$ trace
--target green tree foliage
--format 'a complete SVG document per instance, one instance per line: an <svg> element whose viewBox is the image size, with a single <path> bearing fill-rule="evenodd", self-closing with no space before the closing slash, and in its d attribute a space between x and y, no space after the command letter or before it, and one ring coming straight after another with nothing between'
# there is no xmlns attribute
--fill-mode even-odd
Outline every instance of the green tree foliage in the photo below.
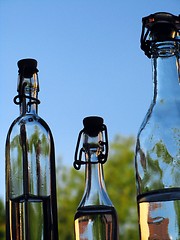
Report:
<svg viewBox="0 0 180 240"><path fill-rule="evenodd" d="M138 239L138 227L136 197L135 177L134 160L134 138L130 137L116 136L116 137L110 146L110 152L107 164L104 167L105 177L107 190L110 197L118 213L120 237L121 240L127 240L131 239L135 240Z"/></svg>
<svg viewBox="0 0 180 240"><path fill-rule="evenodd" d="M117 136L114 140L110 146L110 152L109 157L107 162L104 166L104 172L106 185L108 193L117 211L119 220L120 236L120 240L138 239L137 211L135 194L136 195L134 167L134 137L127 137ZM58 202L59 230L60 240L67 240L74 239L73 219L78 205L82 197L85 184L84 177L84 166L81 171L77 171L72 168L67 168L60 163L58 171Z"/></svg>
<svg viewBox="0 0 180 240"><path fill-rule="evenodd" d="M58 215L59 223L58 221L59 229L59 239L64 240L69 240L74 239L74 215L76 211L76 209L81 199L84 189L84 183L85 185L84 177L84 173L81 171L77 171L73 169L75 168L67 168L64 166L60 164L58 168L57 175L58 180L57 183L57 187L58 209Z"/></svg>
<svg viewBox="0 0 180 240"><path fill-rule="evenodd" d="M5 240L5 210L3 200L0 200L0 238L1 240Z"/></svg>
<svg viewBox="0 0 180 240"><path fill-rule="evenodd" d="M135 194L136 195L135 183L134 164L133 157L134 159L134 137L129 137L117 136L111 144L110 149L109 157L107 162L104 166L104 172L106 185L108 193L118 213L120 234L120 240L137 240L138 238L137 211ZM59 239L64 240L74 240L74 215L78 205L82 197L85 185L84 174L84 166L81 171L76 171L73 167L69 168L63 166L62 161L58 160L59 164L57 170L57 195L58 199ZM5 240L5 213L3 201L0 201L0 239Z"/></svg>

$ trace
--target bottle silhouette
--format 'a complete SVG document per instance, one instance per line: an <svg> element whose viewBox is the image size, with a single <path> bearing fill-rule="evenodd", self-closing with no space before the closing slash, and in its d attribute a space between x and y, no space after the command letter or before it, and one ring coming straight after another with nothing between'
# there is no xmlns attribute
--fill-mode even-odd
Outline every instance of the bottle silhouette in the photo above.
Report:
<svg viewBox="0 0 180 240"><path fill-rule="evenodd" d="M38 105L40 102L38 99L39 84L38 77L37 61L33 59L23 59L18 62L19 71L18 80L18 95L14 98L14 102L20 106L20 116L14 120L9 129L6 142L6 240L58 240L57 215L56 188L54 144L52 134L46 122L38 116Z"/></svg>
<svg viewBox="0 0 180 240"><path fill-rule="evenodd" d="M102 118L91 116L93 117L88 117L83 120L84 128L80 132L78 139L75 155L74 167L79 170L82 164L85 164L86 170L86 183L84 193L74 218L75 232L75 240L118 240L118 227L117 216L116 211L106 191L103 173L103 164L107 161L108 147L107 130ZM83 145L80 151L78 156L79 147L81 136L83 139ZM84 154L85 160L82 160Z"/></svg>
<svg viewBox="0 0 180 240"><path fill-rule="evenodd" d="M180 26L180 17L164 12L159 12L143 18L143 24L141 40L141 47L152 62L152 70L154 89L152 102L138 133L137 140L135 158L138 208L140 235L141 240L180 240L180 147L180 71L179 58L180 40L179 36Z"/></svg>

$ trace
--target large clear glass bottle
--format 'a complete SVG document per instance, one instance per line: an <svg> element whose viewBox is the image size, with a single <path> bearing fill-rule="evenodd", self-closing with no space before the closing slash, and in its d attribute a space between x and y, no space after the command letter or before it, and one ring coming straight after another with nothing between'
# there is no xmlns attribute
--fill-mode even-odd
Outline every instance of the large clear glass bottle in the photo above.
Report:
<svg viewBox="0 0 180 240"><path fill-rule="evenodd" d="M151 105L143 122L138 133L135 157L137 192L138 212L139 216L140 240L180 240L180 69L179 58L180 40L179 36L180 26L180 16L175 16L169 13L159 12L143 18L143 27L141 41L141 46L145 53L152 61L152 66L154 89L154 93Z"/></svg>
<svg viewBox="0 0 180 240"><path fill-rule="evenodd" d="M37 61L33 59L23 59L18 62L19 71L18 80L18 95L14 98L14 102L20 106L20 116L14 120L8 132L6 143L6 240L58 240L57 212L56 187L54 145L52 134L46 122L38 116L38 105L40 102L38 99L39 84L38 79Z"/></svg>
<svg viewBox="0 0 180 240"><path fill-rule="evenodd" d="M105 186L103 172L103 164L107 160L108 148L107 132L106 127L103 123L103 119L99 117L88 117L83 120L84 125L84 129L80 132L76 149L75 156L74 166L76 169L80 169L81 164L85 164L86 170L86 183L83 197L79 205L76 213L74 218L75 230L75 240L115 240L119 239L118 234L118 224L116 211L107 193ZM79 153L79 158L78 155L79 144L83 134L83 145ZM85 160L82 161L83 153ZM104 135L105 137L105 142L104 139Z"/></svg>

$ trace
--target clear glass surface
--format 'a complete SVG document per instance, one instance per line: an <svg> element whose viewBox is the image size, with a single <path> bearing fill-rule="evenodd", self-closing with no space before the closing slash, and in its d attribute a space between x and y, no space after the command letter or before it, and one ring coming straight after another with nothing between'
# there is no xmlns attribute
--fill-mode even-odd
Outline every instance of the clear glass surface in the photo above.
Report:
<svg viewBox="0 0 180 240"><path fill-rule="evenodd" d="M87 162L86 167L86 183L85 187L84 194L78 208L74 218L75 232L75 240L118 240L119 236L117 215L116 211L110 199L106 190L103 173L103 169L102 164L98 162L98 155L103 150L99 148L98 141L102 141L102 136L100 133L99 136L92 138L86 135L84 144L85 148L85 157Z"/></svg>
<svg viewBox="0 0 180 240"><path fill-rule="evenodd" d="M153 239L160 240L180 240L180 191L177 189L173 189L160 192L156 192L150 193L138 199L138 210L140 218L140 235L142 240L155 240Z"/></svg>
<svg viewBox="0 0 180 240"><path fill-rule="evenodd" d="M25 96L20 104L20 115L12 124L9 129L6 141L6 240L58 240L57 219L56 185L55 168L54 143L50 129L44 120L37 115L37 102ZM27 85L29 87L24 90L27 96L37 98L37 93L36 89L32 89ZM32 77L29 81L32 82Z"/></svg>
<svg viewBox="0 0 180 240"><path fill-rule="evenodd" d="M154 54L152 58L152 63L154 90L153 99L147 114L141 126L137 139L135 159L136 173L136 178L138 198L139 219L141 240L180 240L180 217L179 213L180 209L180 179L179 175L180 169L180 92L179 73L180 69L179 64L179 50L177 44L169 43L160 43L154 46Z"/></svg>
<svg viewBox="0 0 180 240"><path fill-rule="evenodd" d="M166 188L179 187L180 183L179 173L180 169L180 95L179 72L179 61L177 53L170 56L168 52L168 56L159 56L152 59L153 65L154 94L152 103L141 127L137 138L136 153L136 157L135 157L138 195L154 190Z"/></svg>
<svg viewBox="0 0 180 240"><path fill-rule="evenodd" d="M22 195L21 197L12 199L8 202L10 210L10 217L11 215L10 222L11 228L10 235L11 239L51 239L51 222L49 218L50 212L50 197L40 197L28 195L29 196L25 197Z"/></svg>
<svg viewBox="0 0 180 240"><path fill-rule="evenodd" d="M117 219L116 212L114 208L115 207L106 206L102 206L96 205L98 206L83 207L78 209L78 211L75 216L75 227L76 239L87 240L87 239L100 240L113 240L118 239L117 223Z"/></svg>
<svg viewBox="0 0 180 240"><path fill-rule="evenodd" d="M7 147L6 151L7 167L7 180L9 184L9 198L13 199L20 196L24 194L30 194L40 196L50 196L51 192L50 185L50 174L52 154L51 150L52 142L51 144L52 139L49 133L49 129L43 120L38 117L39 116L29 114L19 118L14 122L10 129L8 136L6 145Z"/></svg>

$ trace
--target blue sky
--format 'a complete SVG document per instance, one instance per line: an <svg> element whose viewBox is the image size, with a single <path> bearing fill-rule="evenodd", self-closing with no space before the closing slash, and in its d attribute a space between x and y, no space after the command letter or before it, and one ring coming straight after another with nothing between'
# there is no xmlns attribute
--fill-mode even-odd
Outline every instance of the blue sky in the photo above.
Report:
<svg viewBox="0 0 180 240"><path fill-rule="evenodd" d="M39 109L39 115L47 121L53 133L56 147L56 161L61 157L64 164L71 166L73 161L75 147L78 133L82 128L82 119L87 116L96 115L103 117L108 128L110 142L117 134L128 135L136 135L152 98L151 62L140 49L141 18L155 12L166 11L177 15L180 11L180 0L128 0L124 1L116 0L21 0L0 0L0 80L1 91L0 102L1 115L0 120L1 131L0 144L0 155L1 159L0 178L1 185L0 196L5 196L5 167L4 148L7 131L11 123L19 114L19 108L13 102L13 98L16 94L17 82L17 61L23 58L36 58L38 63L40 86L39 98L41 102Z"/></svg>

